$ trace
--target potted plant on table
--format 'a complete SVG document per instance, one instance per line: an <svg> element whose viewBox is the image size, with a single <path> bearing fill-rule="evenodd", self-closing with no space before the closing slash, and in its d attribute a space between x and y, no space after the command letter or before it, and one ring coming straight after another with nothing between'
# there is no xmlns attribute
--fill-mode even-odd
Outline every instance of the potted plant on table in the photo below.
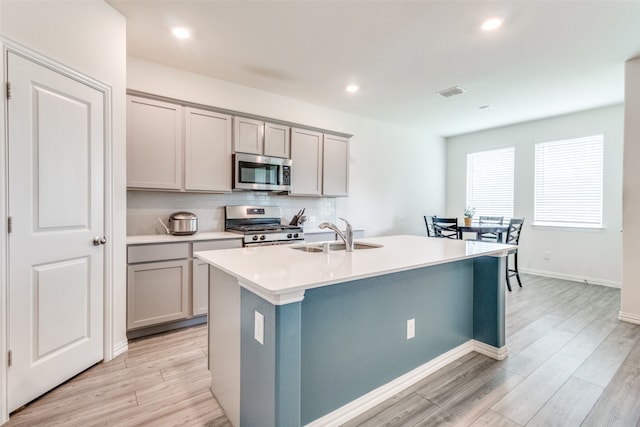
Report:
<svg viewBox="0 0 640 427"><path fill-rule="evenodd" d="M472 224L472 219L475 214L476 210L476 209L472 207L468 207L465 209L464 216L464 225L467 226L471 226Z"/></svg>

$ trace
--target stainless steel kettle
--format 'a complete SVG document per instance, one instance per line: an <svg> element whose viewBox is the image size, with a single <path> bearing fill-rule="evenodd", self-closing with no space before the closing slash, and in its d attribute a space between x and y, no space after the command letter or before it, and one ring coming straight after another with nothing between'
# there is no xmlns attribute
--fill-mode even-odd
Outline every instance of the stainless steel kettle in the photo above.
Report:
<svg viewBox="0 0 640 427"><path fill-rule="evenodd" d="M175 212L169 216L168 227L159 217L158 219L164 228L167 234L178 235L190 235L195 234L198 230L198 218L195 214L188 212Z"/></svg>

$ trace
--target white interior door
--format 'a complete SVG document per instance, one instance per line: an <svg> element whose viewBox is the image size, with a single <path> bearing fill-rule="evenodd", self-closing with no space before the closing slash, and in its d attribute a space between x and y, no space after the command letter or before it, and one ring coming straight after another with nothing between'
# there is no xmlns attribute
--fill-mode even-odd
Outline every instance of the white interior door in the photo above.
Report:
<svg viewBox="0 0 640 427"><path fill-rule="evenodd" d="M103 248L99 239L94 246L94 237L102 238L104 229L103 192L104 101L102 93L78 81L10 52L7 59L11 96L8 102L9 192L9 214L12 220L12 229L9 235L9 346L12 356L8 379L9 412L16 409L99 361L103 358Z"/></svg>

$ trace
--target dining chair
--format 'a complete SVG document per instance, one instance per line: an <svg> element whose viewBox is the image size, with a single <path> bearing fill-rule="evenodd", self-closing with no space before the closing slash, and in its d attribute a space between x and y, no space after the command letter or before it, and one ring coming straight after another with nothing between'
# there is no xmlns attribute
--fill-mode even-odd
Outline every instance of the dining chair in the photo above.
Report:
<svg viewBox="0 0 640 427"><path fill-rule="evenodd" d="M522 283L519 276L518 263L518 247L520 236L524 221L524 217L520 219L516 218L512 218L509 223L509 227L506 235L505 244L514 245L515 247L509 250L506 261L506 279L508 290L512 292L510 281L510 277L515 276L520 287L522 287ZM509 268L509 255L513 255L514 261L514 268Z"/></svg>
<svg viewBox="0 0 640 427"><path fill-rule="evenodd" d="M434 216L433 221L434 231L435 237L454 239L458 239L458 218L442 218Z"/></svg>
<svg viewBox="0 0 640 427"><path fill-rule="evenodd" d="M424 219L427 233L427 237L436 237L435 233L433 220L434 216L426 216L425 214Z"/></svg>
<svg viewBox="0 0 640 427"><path fill-rule="evenodd" d="M504 220L504 216L479 216L479 225L502 225ZM487 232L479 234L480 240L484 240L498 242L498 237L499 237L498 233L492 232Z"/></svg>

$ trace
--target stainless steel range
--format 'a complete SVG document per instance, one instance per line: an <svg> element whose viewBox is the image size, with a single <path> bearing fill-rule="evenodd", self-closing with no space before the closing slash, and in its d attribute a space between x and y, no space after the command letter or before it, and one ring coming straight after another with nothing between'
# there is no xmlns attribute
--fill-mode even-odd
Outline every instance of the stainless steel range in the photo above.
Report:
<svg viewBox="0 0 640 427"><path fill-rule="evenodd" d="M281 224L282 220L281 208L274 206L225 206L225 231L244 234L243 246L272 245L298 243L304 242L304 236L303 229L298 226Z"/></svg>

